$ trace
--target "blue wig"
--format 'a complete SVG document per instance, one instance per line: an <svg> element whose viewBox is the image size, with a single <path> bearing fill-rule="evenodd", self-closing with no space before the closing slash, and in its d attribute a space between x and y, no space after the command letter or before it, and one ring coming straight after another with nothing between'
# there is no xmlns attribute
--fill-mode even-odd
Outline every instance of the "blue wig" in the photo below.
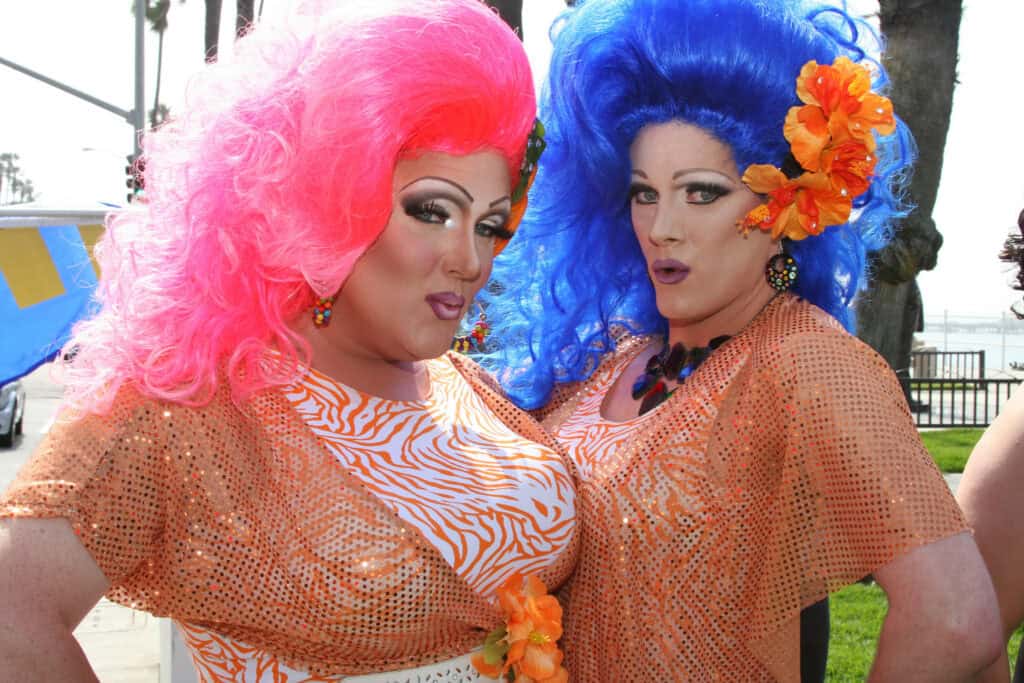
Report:
<svg viewBox="0 0 1024 683"><path fill-rule="evenodd" d="M664 334L667 322L658 312L645 261L632 229L629 210L630 144L643 126L677 120L699 126L730 147L739 172L755 162L781 166L790 149L782 130L788 108L797 105L796 79L807 60L828 64L844 54L856 62L873 61L866 49L881 50L880 39L869 25L834 6L797 7L793 0L589 0L560 17L553 28L554 50L540 108L548 140L525 218L509 248L495 263L494 279L485 297L498 348L482 360L519 404L530 409L545 404L555 384L588 378L602 355L614 349L611 327L618 324L638 334ZM915 151L906 125L898 120L896 134L879 140L877 173L868 192L858 198L850 223L786 245L801 269L795 292L831 314L850 330L853 325L852 299L864 282L866 253L881 248L890 238L892 221L904 213L898 192ZM877 64L876 91L886 86L884 70Z"/></svg>

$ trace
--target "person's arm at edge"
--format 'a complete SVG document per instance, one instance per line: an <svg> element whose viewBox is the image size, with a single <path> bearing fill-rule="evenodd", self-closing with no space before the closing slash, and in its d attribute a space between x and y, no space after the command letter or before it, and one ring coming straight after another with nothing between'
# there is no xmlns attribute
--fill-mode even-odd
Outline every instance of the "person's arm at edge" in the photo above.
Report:
<svg viewBox="0 0 1024 683"><path fill-rule="evenodd" d="M849 335L835 335L827 354L830 361L829 381L849 390L843 395L856 397L856 401L833 407L829 418L859 442L852 455L845 449L830 449L825 471L843 472L863 489L907 498L901 502L892 501L894 518L864 518L864 508L839 510L843 524L862 529L877 529L903 548L866 567L887 595L888 606L868 680L872 683L936 683L971 680L997 659L1000 647L998 609L991 580L976 544L953 501L947 487L917 435L900 386L888 365L876 352ZM787 341L793 348L794 374L818 361L823 345L795 336ZM853 535L854 554L877 555L879 539ZM815 393L799 394L797 417L819 410ZM854 464L859 457L870 461L887 453L883 467L864 471ZM814 388L816 384L799 381L793 386ZM925 512L939 516L928 521L920 517ZM920 539L916 544L906 535L909 530Z"/></svg>
<svg viewBox="0 0 1024 683"><path fill-rule="evenodd" d="M60 518L36 519L6 519L0 519L0 611L0 680L30 683L46 681L91 682L98 680L72 633L76 626L109 588L109 582L77 537L68 521Z"/></svg>
<svg viewBox="0 0 1024 683"><path fill-rule="evenodd" d="M991 575L999 606L1003 631L1003 648L1016 627L1024 620L1024 577L1020 569L1024 564L1024 497L1020 494L1024 481L1024 392L1017 391L1012 397L972 451L957 491L957 497L971 526L975 531L975 538ZM1004 649L999 662L988 669L978 680L988 683L1009 681L1009 663Z"/></svg>

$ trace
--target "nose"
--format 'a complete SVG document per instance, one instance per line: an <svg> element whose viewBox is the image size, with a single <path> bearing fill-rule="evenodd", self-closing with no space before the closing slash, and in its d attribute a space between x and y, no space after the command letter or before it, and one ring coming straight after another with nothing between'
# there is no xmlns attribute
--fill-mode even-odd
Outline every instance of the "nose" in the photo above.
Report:
<svg viewBox="0 0 1024 683"><path fill-rule="evenodd" d="M677 215L670 203L666 202L657 204L656 213L648 237L651 242L656 245L662 245L682 241L683 231L681 224L681 217Z"/></svg>
<svg viewBox="0 0 1024 683"><path fill-rule="evenodd" d="M477 280L481 276L483 265L483 260L478 250L479 244L482 240L478 240L472 229L463 230L459 229L451 232L445 256L445 271L458 279L469 281Z"/></svg>

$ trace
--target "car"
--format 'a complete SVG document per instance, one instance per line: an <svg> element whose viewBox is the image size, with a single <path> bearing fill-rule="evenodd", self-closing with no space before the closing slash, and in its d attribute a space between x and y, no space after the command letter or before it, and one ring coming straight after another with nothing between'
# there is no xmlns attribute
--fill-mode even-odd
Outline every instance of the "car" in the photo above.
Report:
<svg viewBox="0 0 1024 683"><path fill-rule="evenodd" d="M26 395L22 383L16 380L0 386L0 447L13 447L15 436L22 434Z"/></svg>

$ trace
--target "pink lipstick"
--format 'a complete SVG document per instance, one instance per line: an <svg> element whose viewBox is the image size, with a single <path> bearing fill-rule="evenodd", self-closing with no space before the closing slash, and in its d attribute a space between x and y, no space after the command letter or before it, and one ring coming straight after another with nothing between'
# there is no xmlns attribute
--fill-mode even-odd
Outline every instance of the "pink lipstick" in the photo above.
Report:
<svg viewBox="0 0 1024 683"><path fill-rule="evenodd" d="M464 297L453 292L438 292L427 295L425 300L431 308L435 315L440 320L447 321L456 320L461 316L465 301Z"/></svg>
<svg viewBox="0 0 1024 683"><path fill-rule="evenodd" d="M678 283L686 279L689 275L690 269L686 264L674 259L657 259L651 265L651 270L652 276L657 282L670 285Z"/></svg>

